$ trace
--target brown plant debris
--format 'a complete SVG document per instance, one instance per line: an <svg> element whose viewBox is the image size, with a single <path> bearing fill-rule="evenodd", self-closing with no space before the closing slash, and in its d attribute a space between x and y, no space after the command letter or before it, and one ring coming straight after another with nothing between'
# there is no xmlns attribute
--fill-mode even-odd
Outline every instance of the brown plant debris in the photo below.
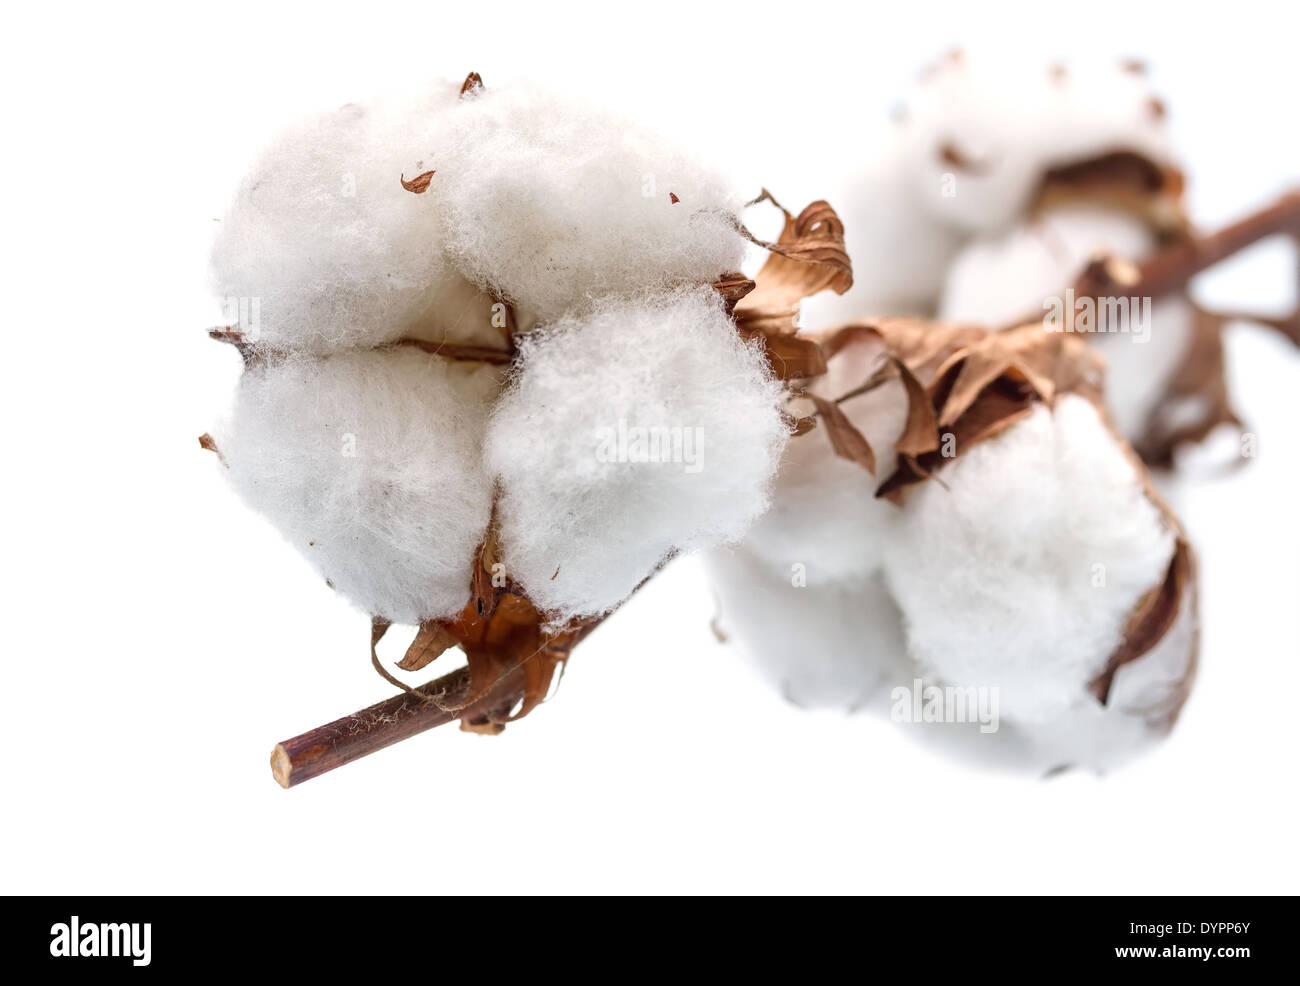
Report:
<svg viewBox="0 0 1300 986"><path fill-rule="evenodd" d="M841 457L857 463L874 476L876 469L876 461L874 453L868 441L846 416L837 403L810 393L808 397L814 404L826 430L835 453Z"/></svg>
<svg viewBox="0 0 1300 986"><path fill-rule="evenodd" d="M405 179L404 174L400 176L401 185L408 191L417 194L421 194L428 190L436 170L430 170L416 176L410 180Z"/></svg>
<svg viewBox="0 0 1300 986"><path fill-rule="evenodd" d="M1180 536L1164 580L1139 600L1125 628L1121 642L1111 655L1102 673L1090 683L1090 690L1101 704L1107 704L1115 676L1120 669L1148 652L1160 641L1173 625L1181 610L1188 587L1193 577L1192 554L1189 546Z"/></svg>
<svg viewBox="0 0 1300 986"><path fill-rule="evenodd" d="M222 465L228 468L228 464L224 456L221 452L215 441L210 434L206 432L199 436L198 440L200 447L216 454Z"/></svg>
<svg viewBox="0 0 1300 986"><path fill-rule="evenodd" d="M853 285L852 269L844 244L844 227L834 210L824 201L813 202L796 217L789 213L765 189L751 204L767 201L780 209L785 218L783 230L775 243L759 240L741 226L742 234L771 253L756 279L756 288L736 304L735 316L738 327L746 333L768 336L793 335L797 330L796 321L802 300L828 288L841 295Z"/></svg>

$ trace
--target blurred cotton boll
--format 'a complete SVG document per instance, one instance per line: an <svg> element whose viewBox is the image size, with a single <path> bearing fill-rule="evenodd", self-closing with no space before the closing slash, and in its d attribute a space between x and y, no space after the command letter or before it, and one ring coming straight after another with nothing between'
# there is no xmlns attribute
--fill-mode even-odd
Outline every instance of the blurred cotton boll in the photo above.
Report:
<svg viewBox="0 0 1300 986"><path fill-rule="evenodd" d="M1087 687L1104 670L1140 600L1161 583L1169 567L1177 533L1144 488L1142 475L1089 401L1065 395L1052 410L1043 405L1004 432L967 450L941 472L942 483L924 483L905 503L886 567L887 580L904 614L909 651L925 671L953 684L999 687L1003 715L1012 720L1047 724L1077 705L1096 702Z"/></svg>

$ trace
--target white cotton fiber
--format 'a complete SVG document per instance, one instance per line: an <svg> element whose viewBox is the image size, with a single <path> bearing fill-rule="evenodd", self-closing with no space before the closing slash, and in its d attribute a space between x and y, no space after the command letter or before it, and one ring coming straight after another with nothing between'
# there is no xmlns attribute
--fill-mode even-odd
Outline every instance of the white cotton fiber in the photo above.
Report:
<svg viewBox="0 0 1300 986"><path fill-rule="evenodd" d="M773 566L760 561L742 547L714 549L706 554L706 565L719 608L718 627L757 671L790 702L806 708L827 708L854 711L869 707L884 710L890 688L910 683L915 670L905 654L900 613L879 576L803 584L799 573L790 566Z"/></svg>
<svg viewBox="0 0 1300 986"><path fill-rule="evenodd" d="M1002 714L1015 722L1047 722L1092 699L1086 689L1114 651L1137 600L1163 579L1174 548L1174 532L1144 491L1136 471L1089 401L1067 394L1052 411L1042 405L1003 434L971 447L940 472L941 482L922 483L908 496L886 564L887 579L904 615L910 654L927 670L948 684L999 687Z"/></svg>
<svg viewBox="0 0 1300 986"><path fill-rule="evenodd" d="M403 173L408 180L431 168L437 142L430 129L457 101L458 85L445 83L431 86L420 101L355 104L306 120L281 135L263 154L244 179L218 231L212 259L214 292L228 305L230 319L242 304L241 329L253 339L271 347L316 354L387 342L406 334L438 339L444 334L440 319L450 319L461 332L489 327L491 298L481 297L442 256L436 204L428 194L416 195L401 186Z"/></svg>
<svg viewBox="0 0 1300 986"><path fill-rule="evenodd" d="M904 428L908 402L901 381L896 379L842 403L841 408L872 446L877 461L875 474L834 453L824 424L788 443L777 474L770 509L755 523L745 538L745 548L774 569L802 564L810 586L869 576L881 566L885 540L899 512L894 504L874 496L878 485L895 470L897 459L894 447ZM884 362L883 346L876 340L854 341L831 360L828 372L811 383L810 390L831 400L864 383ZM813 412L811 401L793 401L790 412L799 415Z"/></svg>
<svg viewBox="0 0 1300 986"><path fill-rule="evenodd" d="M499 371L483 364L454 363L410 348L254 365L243 376L232 417L216 435L232 484L249 505L266 516L337 590L367 613L407 624L451 615L467 604L474 552L489 524L492 487L481 466L481 445L490 404L501 387Z"/></svg>
<svg viewBox="0 0 1300 986"><path fill-rule="evenodd" d="M443 239L456 262L468 277L551 319L590 305L593 299L612 294L633 295L650 290L711 283L720 275L739 269L746 244L734 227L742 202L727 182L685 151L615 115L521 84L471 92L447 117L432 160L437 171L428 193L441 211Z"/></svg>
<svg viewBox="0 0 1300 986"><path fill-rule="evenodd" d="M623 600L672 549L690 549L735 539L767 505L769 485L788 432L780 411L783 389L770 375L762 351L740 339L716 292L703 288L644 298L634 302L608 301L584 317L569 317L524 337L514 379L494 411L485 448L486 465L501 487L499 522L507 574L521 582L532 600L557 619L601 613Z"/></svg>

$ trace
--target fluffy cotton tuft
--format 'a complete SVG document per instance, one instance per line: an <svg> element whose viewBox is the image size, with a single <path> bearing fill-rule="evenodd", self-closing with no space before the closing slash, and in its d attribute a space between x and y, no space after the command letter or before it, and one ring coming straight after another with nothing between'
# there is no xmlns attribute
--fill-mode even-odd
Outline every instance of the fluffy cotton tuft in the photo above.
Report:
<svg viewBox="0 0 1300 986"><path fill-rule="evenodd" d="M513 85L470 93L446 118L431 165L438 170L427 194L442 210L442 234L453 258L469 278L550 319L589 306L594 298L714 282L719 275L739 269L746 244L734 226L742 202L726 181L683 150L605 110L588 107L532 87Z"/></svg>
<svg viewBox="0 0 1300 986"><path fill-rule="evenodd" d="M1003 434L972 447L941 472L940 482L924 483L908 497L886 566L888 580L905 618L910 652L923 668L952 685L998 686L1003 716L1026 723L1047 722L1092 699L1086 689L1116 647L1137 601L1163 578L1174 549L1174 532L1145 492L1135 468L1092 405L1081 397L1063 396L1053 411L1042 405Z"/></svg>
<svg viewBox="0 0 1300 986"><path fill-rule="evenodd" d="M344 349L383 344L404 335L482 343L491 338L491 300L469 284L443 256L436 203L427 195L414 195L400 184L429 168L437 143L431 128L456 104L456 85L431 86L427 97L416 103L352 104L304 121L284 133L268 148L243 181L217 235L212 260L213 287L232 319L240 312L240 328L255 341L274 348L321 355Z"/></svg>
<svg viewBox="0 0 1300 986"><path fill-rule="evenodd" d="M738 643L743 657L789 701L802 707L854 711L870 706L882 709L890 688L911 683L913 666L906 656L900 613L879 575L836 582L804 582L789 566L768 566L741 546L707 552L706 564L719 607L718 629Z"/></svg>
<svg viewBox="0 0 1300 986"><path fill-rule="evenodd" d="M703 547L737 538L767 505L768 488L788 432L780 411L783 387L771 377L761 350L741 340L718 295L708 288L681 291L630 302L608 301L586 317L570 317L524 338L514 379L493 413L485 450L486 465L501 487L499 522L507 574L521 582L531 599L557 619L606 612L627 596L671 550Z"/></svg>
<svg viewBox="0 0 1300 986"><path fill-rule="evenodd" d="M834 452L824 426L787 443L774 487L771 507L753 526L745 538L745 547L772 568L788 570L791 565L801 565L810 586L864 578L878 571L883 558L884 544L898 512L894 504L873 495L882 480L894 471L897 459L894 447L904 428L908 401L901 381L896 379L841 404L842 411L867 439L877 458L875 475ZM867 380L882 362L881 343L871 340L851 343L830 362L829 372L814 381L809 389L828 399L839 398ZM792 407L792 413L812 413L811 403L805 408Z"/></svg>
<svg viewBox="0 0 1300 986"><path fill-rule="evenodd" d="M452 363L414 349L336 355L322 359L297 359L249 368L242 378L233 415L215 439L229 466L229 479L248 504L267 517L337 590L366 612L407 624L451 615L466 605L474 553L484 534L491 511L491 484L481 465L481 447L489 406L500 388L500 373L489 366Z"/></svg>

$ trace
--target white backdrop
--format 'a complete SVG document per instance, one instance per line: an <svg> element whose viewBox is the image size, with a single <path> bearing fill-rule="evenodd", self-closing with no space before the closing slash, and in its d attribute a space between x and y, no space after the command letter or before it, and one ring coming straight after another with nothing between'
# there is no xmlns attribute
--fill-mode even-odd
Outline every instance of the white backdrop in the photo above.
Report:
<svg viewBox="0 0 1300 986"><path fill-rule="evenodd" d="M333 595L269 526L236 502L196 439L224 409L239 371L237 354L205 339L219 312L204 290L207 243L234 183L262 140L293 116L434 76L534 77L597 94L796 204L834 195L864 153L860 133L904 93L921 63L954 44L1043 61L1073 54L1142 56L1150 62L1190 168L1193 214L1207 226L1228 220L1300 179L1294 5L1234 3L1212 19L1163 4L1020 5L811 3L559 4L317 3L280 7L257 3L55 8L6 14L3 247L7 310L3 381L5 710L0 720L0 891L83 893L638 891L1293 892L1299 889L1294 713L1300 684L1296 434L1297 352L1252 328L1235 331L1230 353L1240 409L1259 435L1260 458L1231 478L1183 485L1175 498L1202 556L1205 622L1200 682L1172 739L1149 756L1105 779L1074 773L1047 782L982 773L924 752L891 723L798 712L758 683L708 632L712 604L697 561L676 563L579 649L557 699L497 740L437 730L286 793L273 783L266 763L273 742L388 695L367 662L368 621ZM1224 297L1281 280L1287 268L1263 256L1237 264L1211 286Z"/></svg>

